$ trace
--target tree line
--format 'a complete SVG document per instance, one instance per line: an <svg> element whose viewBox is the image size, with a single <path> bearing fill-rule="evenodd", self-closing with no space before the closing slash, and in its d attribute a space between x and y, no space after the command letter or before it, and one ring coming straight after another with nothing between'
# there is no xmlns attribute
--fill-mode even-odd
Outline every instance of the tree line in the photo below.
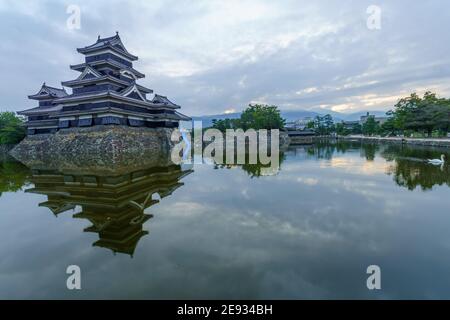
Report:
<svg viewBox="0 0 450 320"><path fill-rule="evenodd" d="M444 98L440 98L434 93L428 91L421 97L414 92L410 96L400 99L393 109L387 112L390 117L388 121L384 124L384 130L394 133L403 133L418 132L423 133L430 137L434 134L439 136L447 134L450 130L450 99Z"/></svg>
<svg viewBox="0 0 450 320"><path fill-rule="evenodd" d="M212 127L221 131L224 132L228 129L241 129L245 130L252 129L258 130L261 129L282 129L285 124L285 120L281 116L280 111L277 106L272 105L254 104L250 104L242 113L239 119L213 119L212 122L213 123Z"/></svg>
<svg viewBox="0 0 450 320"><path fill-rule="evenodd" d="M376 120L374 116L369 116L364 123L355 122L354 124L350 125L340 122L335 123L332 116L328 114L322 116L318 115L311 121L307 124L307 128L314 131L318 135L328 135L335 134L339 135L360 134L370 136L374 135L389 136L397 135L414 136L446 136L450 129L450 99L444 98L439 98L435 93L427 92L421 97L415 93L398 101L393 108L386 113L387 119L381 123ZM214 119L212 127L224 132L227 129L241 129L245 130L250 129L283 129L285 125L285 120L281 117L280 112L277 106L271 105L254 104L249 106L241 115L239 119L224 119L220 120Z"/></svg>
<svg viewBox="0 0 450 320"><path fill-rule="evenodd" d="M439 137L446 136L450 129L450 99L444 98L439 98L435 93L427 92L421 97L414 93L407 97L401 99L395 104L393 109L390 110L385 114L389 117L383 123L379 123L374 116L369 116L363 124L359 123L355 123L349 127L343 123L332 123L332 118L330 115L318 116L313 121L308 124L308 127L316 131L316 133L321 135L335 133L339 135L360 134L368 135L395 136L393 135Z"/></svg>

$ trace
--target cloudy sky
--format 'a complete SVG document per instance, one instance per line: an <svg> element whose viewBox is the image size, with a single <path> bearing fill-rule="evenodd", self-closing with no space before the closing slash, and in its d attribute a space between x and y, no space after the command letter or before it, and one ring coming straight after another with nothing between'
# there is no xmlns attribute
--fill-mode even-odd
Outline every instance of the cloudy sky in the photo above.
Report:
<svg viewBox="0 0 450 320"><path fill-rule="evenodd" d="M35 105L25 97L38 90L43 81L50 85L59 86L61 81L74 79L79 74L69 69L70 64L80 63L83 57L74 49L94 43L98 35L109 36L119 31L123 42L131 53L140 56L134 67L147 75L140 82L180 104L184 113L190 115L214 114L241 110L249 103L265 103L278 105L285 110L307 109L312 110L328 109L347 113L364 110L387 110L400 98L414 91L434 90L441 96L450 96L450 3L444 0L416 1L345 0L333 1L184 1L178 0L156 1L75 1L0 0L0 25L2 37L0 44L0 65L3 75L0 79L0 110L21 110ZM80 29L67 28L67 20L71 15L66 11L70 5L80 6ZM380 29L368 28L367 21L372 16L367 10L372 4L380 7Z"/></svg>

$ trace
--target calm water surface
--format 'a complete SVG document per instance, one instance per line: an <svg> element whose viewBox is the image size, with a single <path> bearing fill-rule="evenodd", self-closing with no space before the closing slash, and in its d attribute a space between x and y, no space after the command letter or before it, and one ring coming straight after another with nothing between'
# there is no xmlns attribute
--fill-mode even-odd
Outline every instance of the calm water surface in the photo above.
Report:
<svg viewBox="0 0 450 320"><path fill-rule="evenodd" d="M269 174L258 165L229 166L197 165L193 167L156 166L137 171L114 174L76 173L30 168L8 158L0 163L0 298L248 298L252 299L305 298L450 298L450 171L448 163L441 167L427 164L423 159L438 158L442 152L450 158L449 150L381 145L381 146L345 143L290 147L283 155L279 170ZM382 291L369 291L366 286L366 267L373 264L380 265L382 273ZM82 291L69 291L66 287L66 267L75 264L82 269Z"/></svg>

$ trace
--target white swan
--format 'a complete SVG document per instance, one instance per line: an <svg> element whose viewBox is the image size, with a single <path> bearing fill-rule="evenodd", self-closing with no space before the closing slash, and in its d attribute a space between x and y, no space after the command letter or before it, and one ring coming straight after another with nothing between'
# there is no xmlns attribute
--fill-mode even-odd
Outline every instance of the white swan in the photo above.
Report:
<svg viewBox="0 0 450 320"><path fill-rule="evenodd" d="M444 164L444 157L445 157L443 153L441 156L441 159L428 159L428 163L435 165L439 165Z"/></svg>

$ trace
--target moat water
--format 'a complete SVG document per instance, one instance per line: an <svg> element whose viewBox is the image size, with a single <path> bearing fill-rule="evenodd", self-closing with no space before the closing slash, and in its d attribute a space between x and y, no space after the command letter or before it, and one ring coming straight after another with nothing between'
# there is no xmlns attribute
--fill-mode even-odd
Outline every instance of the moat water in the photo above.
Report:
<svg viewBox="0 0 450 320"><path fill-rule="evenodd" d="M119 298L156 299L251 299L366 298L371 299L450 298L450 165L436 166L426 163L427 158L439 158L443 153L450 159L450 151L431 148L365 144L349 143L291 146L281 157L280 167L270 172L258 165L223 166L207 164L190 166L160 165L128 172L104 173L47 170L43 167L29 168L9 158L0 163L0 299L51 299ZM381 290L367 290L368 265L378 265L381 269ZM81 290L67 290L68 265L78 265L81 270Z"/></svg>

